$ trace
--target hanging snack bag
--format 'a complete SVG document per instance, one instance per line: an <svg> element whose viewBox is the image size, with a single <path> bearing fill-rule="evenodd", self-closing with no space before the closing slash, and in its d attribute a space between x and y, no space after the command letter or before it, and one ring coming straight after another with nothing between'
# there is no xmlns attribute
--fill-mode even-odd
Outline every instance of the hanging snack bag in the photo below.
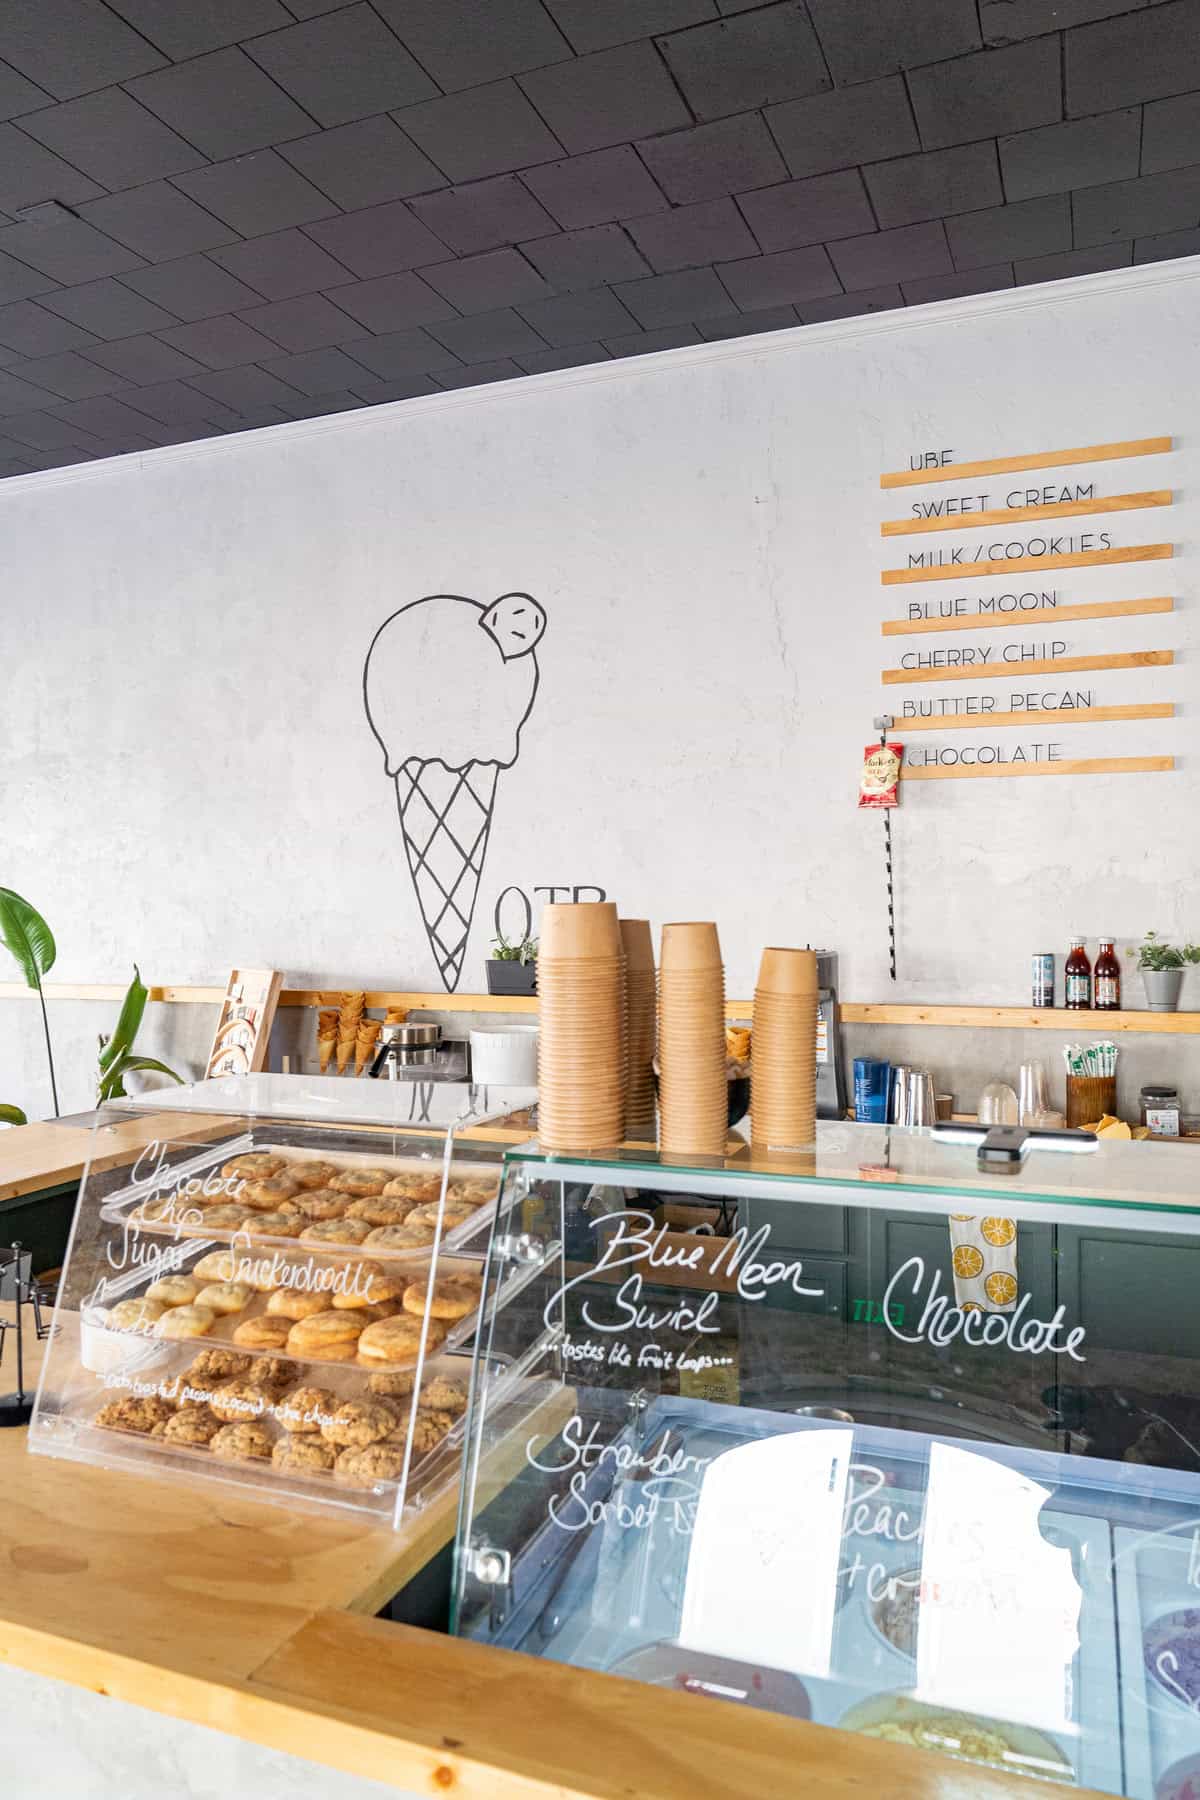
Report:
<svg viewBox="0 0 1200 1800"><path fill-rule="evenodd" d="M904 745L896 742L876 742L865 747L859 787L858 807L889 808L898 806L898 786Z"/></svg>

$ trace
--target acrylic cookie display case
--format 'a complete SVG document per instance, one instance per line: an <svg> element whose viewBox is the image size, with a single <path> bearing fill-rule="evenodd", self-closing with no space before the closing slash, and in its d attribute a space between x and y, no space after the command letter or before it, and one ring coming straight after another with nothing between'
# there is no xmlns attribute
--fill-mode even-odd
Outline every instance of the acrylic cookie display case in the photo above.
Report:
<svg viewBox="0 0 1200 1800"><path fill-rule="evenodd" d="M486 1141L455 1141L455 1130L265 1117L203 1111L201 1093L192 1119L124 1107L100 1114L73 1227L30 1437L31 1450L157 1474L231 1483L260 1497L367 1512L395 1524L454 1482L460 1462L470 1363L461 1350L475 1330L481 1295L481 1261L460 1246L487 1233L500 1184L499 1151ZM113 1120L133 1114L146 1140L135 1162L114 1162L107 1140ZM374 1103L401 1108L408 1097L399 1089ZM460 1094L456 1114L474 1117Z"/></svg>
<svg viewBox="0 0 1200 1800"><path fill-rule="evenodd" d="M630 1150L583 1158L525 1148L508 1152L478 1318L456 1556L453 1628L481 1641L866 1734L895 1748L931 1747L959 1761L1140 1800L1200 1800L1200 1319L1193 1298L1200 1269L1200 1174L1175 1147L1127 1144L1084 1155L1029 1155L1015 1176L980 1172L974 1150L921 1131L827 1124L811 1153L691 1160ZM555 1247L509 1305L492 1308L527 1240ZM513 1446L514 1476L502 1490L482 1476L502 1444Z"/></svg>

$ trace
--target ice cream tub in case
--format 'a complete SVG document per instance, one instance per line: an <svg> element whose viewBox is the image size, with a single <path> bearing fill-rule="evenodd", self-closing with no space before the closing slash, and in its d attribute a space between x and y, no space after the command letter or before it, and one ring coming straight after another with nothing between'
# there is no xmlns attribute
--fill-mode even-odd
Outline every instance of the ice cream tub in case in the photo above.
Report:
<svg viewBox="0 0 1200 1800"><path fill-rule="evenodd" d="M1154 1790L1154 1800L1200 1800L1200 1752L1196 1752L1171 1766L1159 1779Z"/></svg>
<svg viewBox="0 0 1200 1800"><path fill-rule="evenodd" d="M1065 1752L1049 1735L1028 1726L990 1719L917 1701L909 1695L890 1693L855 1702L838 1722L841 1729L909 1747L935 1750L958 1760L1065 1785L1075 1785L1075 1773Z"/></svg>
<svg viewBox="0 0 1200 1800"><path fill-rule="evenodd" d="M1140 1532L1119 1526L1114 1533L1120 1649L1123 1675L1121 1700L1128 1794L1140 1796L1156 1794L1166 1773L1197 1752L1200 1745L1200 1587L1196 1587L1200 1542L1200 1526L1191 1518L1174 1531Z"/></svg>

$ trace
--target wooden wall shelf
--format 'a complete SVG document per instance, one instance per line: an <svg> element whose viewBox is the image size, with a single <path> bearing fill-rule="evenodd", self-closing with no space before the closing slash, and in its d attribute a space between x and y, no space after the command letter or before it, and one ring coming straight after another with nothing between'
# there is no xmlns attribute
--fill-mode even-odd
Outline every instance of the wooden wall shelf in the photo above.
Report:
<svg viewBox="0 0 1200 1800"><path fill-rule="evenodd" d="M843 1024L929 1025L972 1028L1038 1029L1096 1036L1125 1032L1200 1035L1200 1012L1159 1013L1142 1010L1124 1010L1116 1013L1086 1012L1022 1007L841 1002L840 1013ZM376 1009L391 1006L454 1013L537 1014L537 997L382 990L367 990L366 1006ZM224 987L150 986L151 1001L219 1005L225 994ZM121 1000L124 986L48 984L45 989L48 1000ZM323 1003L321 990L284 990L280 999L280 1006L315 1007ZM726 1002L726 1016L731 1019L750 1019L753 1013L753 998L731 998ZM37 997L17 982L0 984L0 999Z"/></svg>
<svg viewBox="0 0 1200 1800"><path fill-rule="evenodd" d="M855 1024L927 1025L984 1029L1044 1030L1092 1038L1131 1033L1154 1033L1174 1035L1200 1035L1200 1012L1161 1013L1142 1010L1072 1012L1064 1008L1038 1009L1022 1007L901 1004L882 1002L878 1003L843 1003L840 1008L842 1023Z"/></svg>

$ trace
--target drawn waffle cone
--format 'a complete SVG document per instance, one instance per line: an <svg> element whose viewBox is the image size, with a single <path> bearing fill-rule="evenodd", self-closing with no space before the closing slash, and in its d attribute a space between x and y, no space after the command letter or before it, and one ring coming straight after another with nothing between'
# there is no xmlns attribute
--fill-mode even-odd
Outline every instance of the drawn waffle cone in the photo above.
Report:
<svg viewBox="0 0 1200 1800"><path fill-rule="evenodd" d="M461 973L491 829L498 771L495 764L471 762L452 770L440 761L409 758L396 774L397 802L409 868L430 947L447 991L455 989Z"/></svg>

